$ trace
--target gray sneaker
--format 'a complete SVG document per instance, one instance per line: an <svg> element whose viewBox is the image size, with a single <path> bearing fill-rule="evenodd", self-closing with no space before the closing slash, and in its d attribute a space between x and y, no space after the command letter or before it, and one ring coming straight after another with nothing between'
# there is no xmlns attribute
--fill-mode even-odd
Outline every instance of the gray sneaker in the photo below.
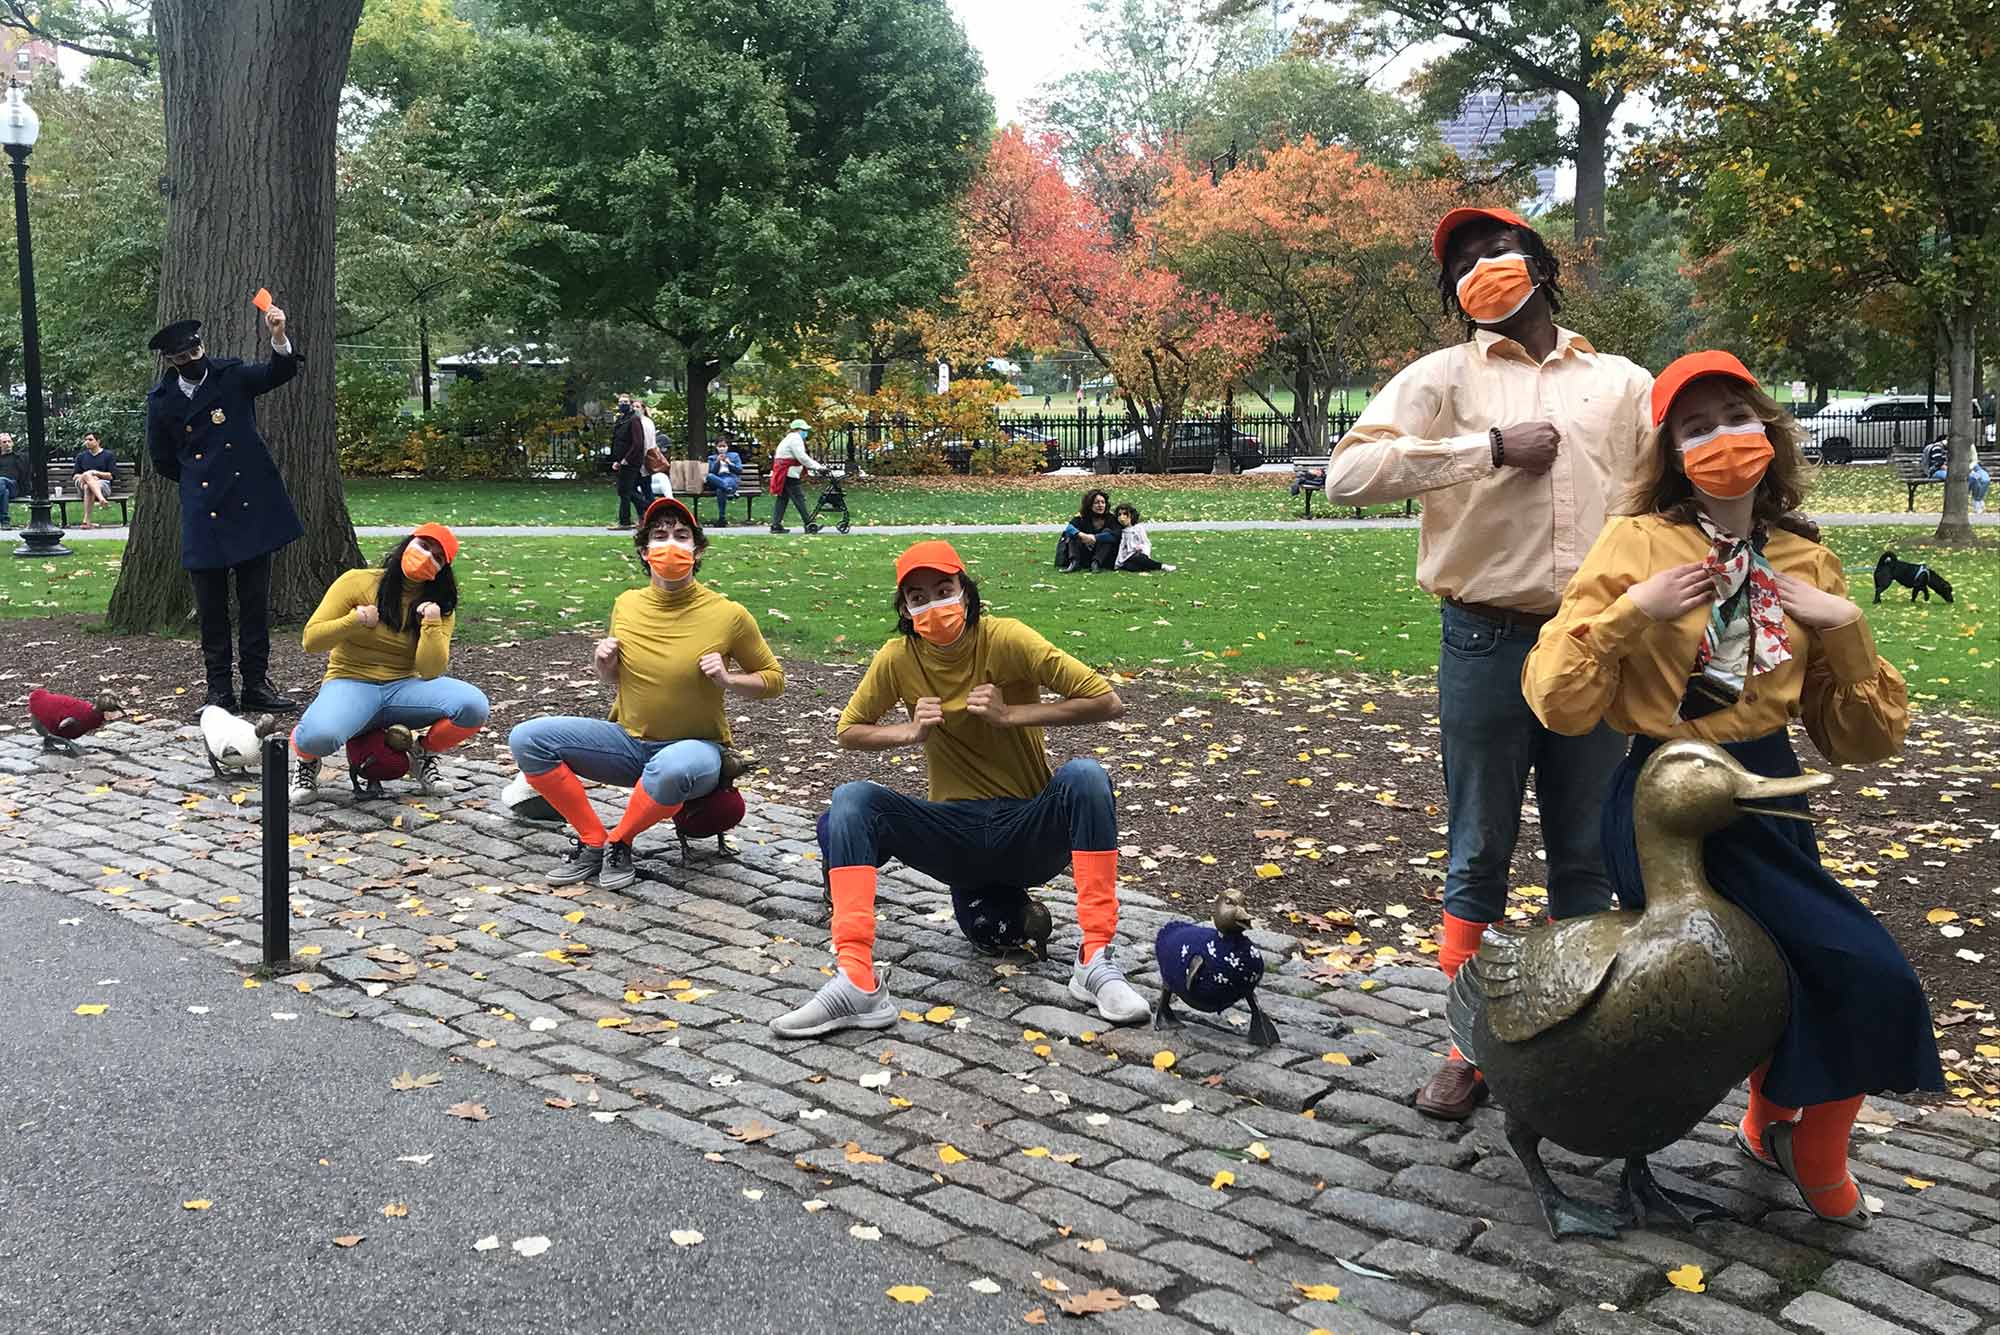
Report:
<svg viewBox="0 0 2000 1335"><path fill-rule="evenodd" d="M571 847L557 868L543 878L546 883L553 886L563 886L580 883L597 877L603 864L605 851L603 847L593 847L582 843L580 839L573 838Z"/></svg>
<svg viewBox="0 0 2000 1335"><path fill-rule="evenodd" d="M637 877L632 846L628 843L610 842L605 847L601 866L597 879L598 889L609 891L622 889L634 883Z"/></svg>
<svg viewBox="0 0 2000 1335"><path fill-rule="evenodd" d="M887 968L877 968L878 986L872 993L863 991L836 968L835 975L803 1006L772 1021L770 1027L776 1036L791 1038L807 1038L846 1028L882 1029L893 1025L899 1017L899 1007L886 990Z"/></svg>
<svg viewBox="0 0 2000 1335"><path fill-rule="evenodd" d="M1103 947L1091 960L1074 965L1070 989L1072 996L1081 1003L1094 1004L1102 1019L1115 1024L1132 1024L1147 1020L1151 1015L1150 1006L1125 979L1122 971L1112 958L1112 947Z"/></svg>

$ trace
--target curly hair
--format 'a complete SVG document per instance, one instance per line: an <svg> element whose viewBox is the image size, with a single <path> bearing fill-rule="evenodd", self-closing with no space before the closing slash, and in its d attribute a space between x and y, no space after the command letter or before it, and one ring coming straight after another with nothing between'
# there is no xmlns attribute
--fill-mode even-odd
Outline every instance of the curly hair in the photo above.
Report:
<svg viewBox="0 0 2000 1335"><path fill-rule="evenodd" d="M1761 390L1724 376L1729 389L1762 423L1775 454L1754 495L1753 517L1760 523L1785 529L1817 543L1820 528L1798 510L1807 493L1806 466L1801 446L1806 433L1789 412ZM1664 421L1651 433L1649 454L1637 481L1613 507L1611 513L1624 515L1657 514L1675 523L1694 524L1701 505L1682 467L1680 450L1669 425Z"/></svg>
<svg viewBox="0 0 2000 1335"><path fill-rule="evenodd" d="M1499 224L1514 233L1547 300L1551 317L1562 309L1562 291L1560 285L1561 263L1536 231L1528 227ZM1447 316L1454 316L1463 322L1468 340L1480 326L1466 315L1459 304L1456 284L1451 275L1451 259L1458 237L1469 232L1486 230L1484 224L1473 222L1462 225L1451 233L1446 248L1445 260L1440 266L1437 281L1442 309Z"/></svg>
<svg viewBox="0 0 2000 1335"><path fill-rule="evenodd" d="M663 507L656 510L649 504L650 518L642 517L634 532L634 543L636 558L642 570L651 573L646 560L646 553L655 530L670 524L681 517L675 509ZM696 574L700 569L700 558L710 544L697 517L691 523L694 551L697 559L694 568Z"/></svg>

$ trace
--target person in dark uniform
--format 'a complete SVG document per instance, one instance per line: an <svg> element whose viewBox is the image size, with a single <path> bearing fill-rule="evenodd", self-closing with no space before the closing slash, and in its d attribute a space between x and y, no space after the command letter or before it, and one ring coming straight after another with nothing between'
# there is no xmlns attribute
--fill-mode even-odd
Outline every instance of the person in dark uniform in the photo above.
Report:
<svg viewBox="0 0 2000 1335"><path fill-rule="evenodd" d="M298 708L269 682L269 592L273 553L303 535L303 527L282 482L279 469L256 425L254 399L294 378L300 362L287 336L284 311L274 306L264 312L273 350L269 362L207 357L196 320L177 321L158 331L148 346L162 354L166 371L147 397L148 454L160 475L179 484L182 562L192 581L199 617L207 686L206 703L236 712L239 700L232 681L229 590L233 574L239 614L238 644L243 685L241 708L248 712L284 712Z"/></svg>

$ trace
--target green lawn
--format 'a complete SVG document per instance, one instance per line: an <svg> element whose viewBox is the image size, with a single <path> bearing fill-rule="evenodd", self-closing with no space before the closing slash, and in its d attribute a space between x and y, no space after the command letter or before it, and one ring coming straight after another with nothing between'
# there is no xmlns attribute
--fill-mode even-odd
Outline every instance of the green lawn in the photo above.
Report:
<svg viewBox="0 0 2000 1335"><path fill-rule="evenodd" d="M846 487L854 526L922 524L1055 523L1072 514L1083 490L1102 485L1117 500L1131 500L1149 521L1221 519L1264 520L1302 516L1303 500L1289 495L1289 475L1261 474L1232 478L1189 476L873 479ZM608 483L435 482L418 479L359 478L345 484L350 512L358 526L411 524L432 518L454 525L606 525L616 516L616 499ZM1885 466L1853 466L1813 470L1808 509L1826 513L1903 512L1907 493ZM1935 514L1942 508L1942 487L1920 489L1917 512ZM1370 507L1370 515L1400 515L1401 505ZM758 501L759 518L769 520L769 497ZM703 518L713 518L713 502L703 506ZM817 494L817 485L808 484L808 498Z"/></svg>
<svg viewBox="0 0 2000 1335"><path fill-rule="evenodd" d="M1386 673L1429 673L1435 666L1437 639L1435 606L1414 584L1414 532L1278 530L1260 533L1175 533L1156 537L1155 555L1182 568L1154 577L1105 574L1056 575L1044 536L998 534L967 537L958 543L995 611L1024 618L1058 643L1096 664L1130 671L1193 666L1232 674L1306 666ZM891 631L888 584L903 538L830 534L776 543L717 540L704 569L704 579L748 606L783 652L820 659L868 654ZM1918 698L1960 702L2000 715L2000 681L1987 609L2000 609L2000 548L1924 553L1951 577L1957 604L1909 604L1906 593L1873 607L1870 570L1886 545L1913 554L1926 531L1906 528L1829 530L1884 651L1906 673ZM625 537L469 540L460 555L461 637L467 643L528 639L562 630L600 632L614 596L638 581ZM109 597L121 548L93 541L58 563L11 561L0 567L0 618L101 611Z"/></svg>

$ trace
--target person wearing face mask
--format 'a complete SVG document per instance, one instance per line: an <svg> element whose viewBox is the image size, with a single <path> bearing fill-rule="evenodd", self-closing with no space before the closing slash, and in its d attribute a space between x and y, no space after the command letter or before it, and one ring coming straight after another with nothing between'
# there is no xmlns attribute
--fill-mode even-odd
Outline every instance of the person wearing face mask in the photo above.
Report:
<svg viewBox="0 0 2000 1335"><path fill-rule="evenodd" d="M390 550L379 568L348 571L334 582L304 629L301 643L308 652L329 652L327 677L291 735L295 771L289 798L297 806L318 798L322 758L357 736L394 724L425 729L421 749L411 756L411 777L426 793L443 793L446 785L437 756L478 734L490 714L487 697L469 682L446 676L458 597L454 565L459 545L453 531L440 523L426 523Z"/></svg>
<svg viewBox="0 0 2000 1335"><path fill-rule="evenodd" d="M160 329L148 344L163 357L163 374L146 398L148 454L159 476L178 485L181 516L181 560L191 579L198 614L207 690L203 704L237 711L239 700L232 677L230 587L233 580L239 617L237 647L243 687L240 703L244 712L289 712L297 706L269 681L271 564L274 553L304 534L302 526L256 420L255 399L293 379L301 361L288 338L285 311L272 305L263 312L271 343L271 359L260 363L207 356L198 320L179 320Z"/></svg>
<svg viewBox="0 0 2000 1335"><path fill-rule="evenodd" d="M1499 207L1449 211L1432 234L1442 305L1466 322L1467 339L1405 367L1371 400L1329 461L1325 489L1330 500L1355 505L1423 497L1417 582L1441 601L1439 713L1448 813L1448 856L1439 962L1448 977L1474 952L1486 925L1503 917L1528 776L1534 773L1551 913L1558 918L1607 909L1611 894L1595 832L1557 813L1598 808L1623 750L1623 739L1606 726L1569 738L1543 727L1521 696L1520 666L1603 524L1608 500L1629 485L1647 436L1648 373L1558 325L1560 263L1521 217ZM1477 1070L1454 1049L1415 1101L1426 1116L1463 1121L1487 1094Z"/></svg>
<svg viewBox="0 0 2000 1335"><path fill-rule="evenodd" d="M1650 396L1654 443L1642 478L1596 542L1524 666L1523 691L1538 717L1558 733L1581 735L1607 723L1634 738L1603 807L1602 834L1611 877L1625 909L1644 906L1631 811L1638 771L1655 749L1670 740L1692 737L1720 744L1754 773L1778 778L1802 773L1786 728L1795 717L1831 764L1875 763L1898 751L1909 724L1906 683L1877 653L1862 611L1848 598L1841 563L1793 512L1803 495L1802 431L1729 352L1707 351L1681 358L1663 371ZM1708 840L1703 857L1713 887L1760 922L1784 954L1791 980L1791 1020L1776 1052L1750 1079L1750 1105L1736 1133L1739 1150L1790 1178L1814 1214L1858 1229L1870 1218L1846 1165L1849 1134L1865 1093L1944 1088L1928 1003L1910 965L1872 913L1823 869L1809 824L1751 813Z"/></svg>
<svg viewBox="0 0 2000 1335"><path fill-rule="evenodd" d="M566 716L534 718L513 728L508 744L525 780L558 811L574 832L571 849L544 881L557 886L593 880L600 889L619 890L637 879L632 846L638 836L722 784L725 766L737 767L726 706L729 694L753 700L781 695L786 677L749 610L696 581L699 559L709 544L693 511L677 498L661 498L647 508L635 534L636 551L650 578L646 586L620 594L612 610L608 636L597 642L592 661L599 679L617 690L609 720ZM583 780L631 788L623 814L615 827L607 831L583 785Z"/></svg>
<svg viewBox="0 0 2000 1335"><path fill-rule="evenodd" d="M1017 620L983 615L977 586L950 543L933 539L912 545L895 563L898 635L879 649L836 726L842 748L873 751L922 746L929 783L928 801L868 781L842 784L819 821L818 836L832 904L831 937L839 961L835 976L801 1007L771 1022L780 1037L806 1037L849 1027L884 1028L900 1013L873 958L878 868L892 857L949 885L960 928L977 947L994 953L1022 949L1044 959L1053 927L1049 910L1027 891L1070 867L1082 940L1071 969L1070 994L1115 1025L1148 1019L1150 1008L1125 979L1112 953L1118 918L1116 813L1111 782L1097 761L1076 757L1051 773L1043 729L1115 720L1124 704L1101 676ZM899 702L909 714L908 723L879 723ZM1044 690L1061 698L1043 704Z"/></svg>

